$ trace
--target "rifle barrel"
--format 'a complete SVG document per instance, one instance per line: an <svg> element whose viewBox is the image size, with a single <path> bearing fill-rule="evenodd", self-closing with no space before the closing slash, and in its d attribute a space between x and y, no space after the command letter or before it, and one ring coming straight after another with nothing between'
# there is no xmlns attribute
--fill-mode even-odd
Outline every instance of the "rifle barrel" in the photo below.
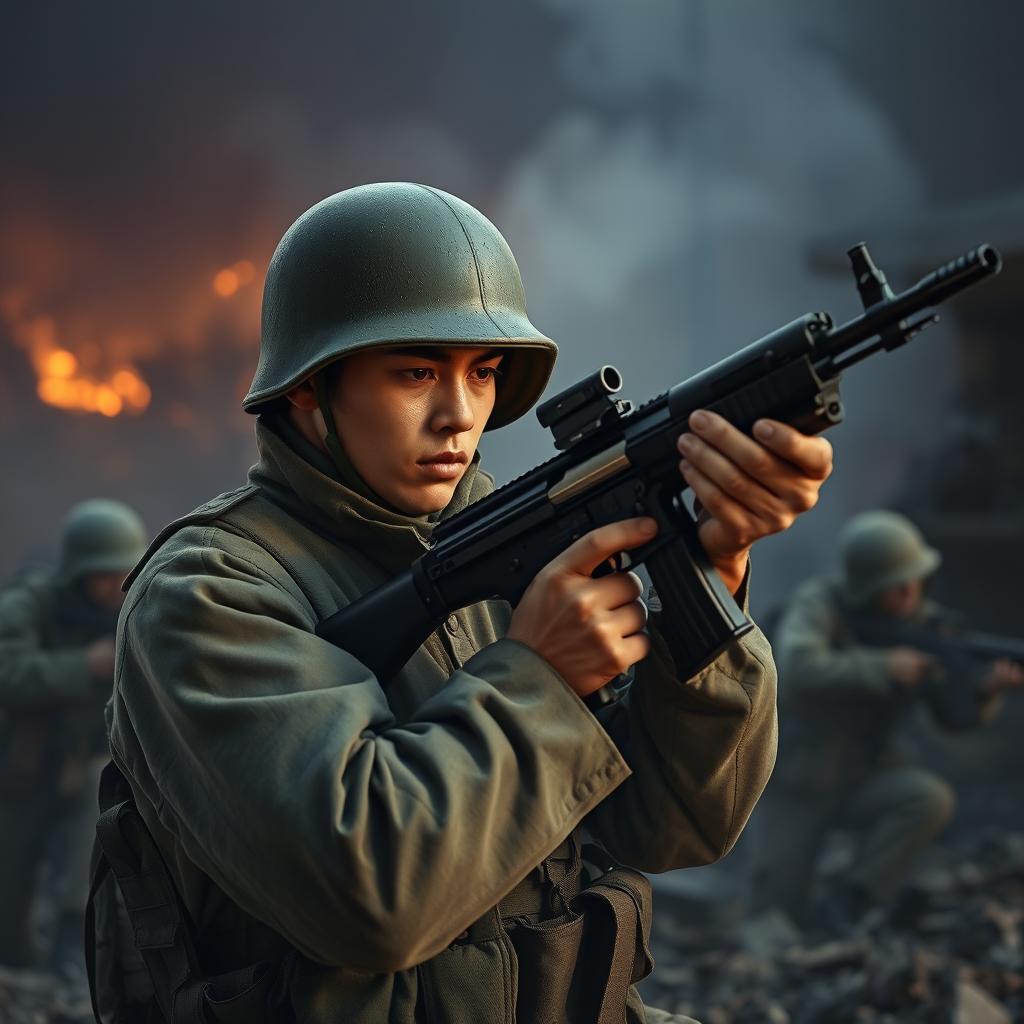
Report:
<svg viewBox="0 0 1024 1024"><path fill-rule="evenodd" d="M829 331L816 345L816 356L831 358L841 355L863 342L898 327L901 321L943 301L954 294L999 272L1003 263L999 253L992 245L983 244L926 275L915 286L870 307L861 315Z"/></svg>

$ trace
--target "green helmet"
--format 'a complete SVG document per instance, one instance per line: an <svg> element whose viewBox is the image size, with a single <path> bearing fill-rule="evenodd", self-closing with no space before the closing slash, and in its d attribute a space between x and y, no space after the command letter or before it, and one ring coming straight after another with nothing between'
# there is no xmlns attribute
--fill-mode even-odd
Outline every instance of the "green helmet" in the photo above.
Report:
<svg viewBox="0 0 1024 1024"><path fill-rule="evenodd" d="M70 582L91 573L128 573L145 553L147 542L144 526L136 513L129 507L119 502L103 499L93 499L81 503L72 508L65 521L62 535L60 569L61 575Z"/></svg>
<svg viewBox="0 0 1024 1024"><path fill-rule="evenodd" d="M242 406L256 414L327 364L354 351L379 346L442 345L493 346L507 349L488 430L507 424L525 413L541 395L552 370L558 347L528 319L520 273L508 245L493 224L472 206L438 189L412 183L382 183L356 187L328 197L304 213L285 233L271 260L264 286L260 358L250 390Z"/></svg>
<svg viewBox="0 0 1024 1024"><path fill-rule="evenodd" d="M864 604L886 589L929 576L940 566L941 558L939 552L927 545L917 527L906 517L891 511L877 510L863 513L853 518L842 531L840 538L846 594L853 604Z"/></svg>

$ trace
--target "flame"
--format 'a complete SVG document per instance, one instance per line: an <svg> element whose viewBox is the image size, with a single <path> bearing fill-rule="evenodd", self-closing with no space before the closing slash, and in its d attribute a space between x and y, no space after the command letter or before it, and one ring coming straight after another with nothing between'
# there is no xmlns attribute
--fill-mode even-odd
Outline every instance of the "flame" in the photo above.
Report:
<svg viewBox="0 0 1024 1024"><path fill-rule="evenodd" d="M254 264L250 261L243 259L228 267L222 269L214 276L212 284L214 292L222 298L230 298L243 287L253 282L256 276Z"/></svg>
<svg viewBox="0 0 1024 1024"><path fill-rule="evenodd" d="M51 316L41 315L29 318L14 320L15 339L27 350L37 377L37 395L44 403L64 410L93 413L112 418L124 412L139 413L147 408L151 399L150 388L138 373L129 365L120 365L103 374L86 371L81 356L97 356L93 346L83 345L78 356L58 341L57 325Z"/></svg>
<svg viewBox="0 0 1024 1024"><path fill-rule="evenodd" d="M167 367L166 392L160 399L160 416L168 416L167 407L179 397L172 392L200 387L208 375L193 372L211 345L232 345L248 366L258 334L260 299L257 268L273 237L268 231L247 257L221 265L194 251L168 254L161 274L152 275L139 268L146 263L117 249L108 249L90 233L78 234L53 221L41 197L37 206L24 209L10 224L5 219L0 259L0 341L9 338L21 352L33 373L37 400L48 407L101 418L139 415L154 405L150 367ZM7 273L7 258L16 254L15 273ZM207 401L189 389L187 401ZM206 425L207 419L197 411L194 422Z"/></svg>

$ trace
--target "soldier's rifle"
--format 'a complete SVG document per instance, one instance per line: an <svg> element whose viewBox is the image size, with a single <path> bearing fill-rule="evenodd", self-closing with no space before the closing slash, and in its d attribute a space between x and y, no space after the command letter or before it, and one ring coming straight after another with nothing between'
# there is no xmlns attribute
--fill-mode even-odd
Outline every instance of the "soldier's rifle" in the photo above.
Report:
<svg viewBox="0 0 1024 1024"><path fill-rule="evenodd" d="M874 648L909 647L931 656L936 664L936 671L926 679L919 691L943 724L953 728L972 728L979 722L980 700L984 697L988 671L994 661L1006 659L1024 666L1024 639L965 629L957 616L949 613L938 614L923 621L906 621L891 616L864 613L846 616L852 637L859 643Z"/></svg>
<svg viewBox="0 0 1024 1024"><path fill-rule="evenodd" d="M807 313L638 407L612 397L621 389L620 372L608 365L537 407L539 423L552 431L558 454L437 526L430 548L403 573L320 623L318 634L356 656L386 684L452 611L493 597L516 604L539 570L578 538L599 526L638 515L656 518L660 531L652 543L631 552L622 565L645 565L662 602L664 619L674 624L665 637L682 678L691 676L753 627L712 566L698 539L698 526L684 496L676 441L695 409L710 409L748 433L757 419L770 416L809 434L821 433L844 419L839 384L843 371L875 354L897 348L938 320L931 307L1001 270L1000 255L984 244L928 274L910 289L895 295L862 243L848 250L864 313L837 327L827 313Z"/></svg>

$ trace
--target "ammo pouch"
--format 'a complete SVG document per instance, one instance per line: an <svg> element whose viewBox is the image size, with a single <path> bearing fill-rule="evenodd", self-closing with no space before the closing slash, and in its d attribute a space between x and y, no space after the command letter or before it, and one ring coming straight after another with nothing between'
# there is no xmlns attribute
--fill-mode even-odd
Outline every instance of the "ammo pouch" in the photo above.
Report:
<svg viewBox="0 0 1024 1024"><path fill-rule="evenodd" d="M644 1019L639 1005L630 1017L626 1016L630 986L647 976L654 966L649 947L651 920L651 885L640 872L614 865L585 887L580 887L584 879L579 863L579 848L572 836L575 863L561 880L554 882L555 898L562 902L563 914L540 922L527 917L506 917L502 923L515 949L519 964L516 1020L521 1024L618 1024ZM590 845L583 851L589 861L605 867L608 863L607 853Z"/></svg>
<svg viewBox="0 0 1024 1024"><path fill-rule="evenodd" d="M105 1024L100 1013L96 977L95 899L108 874L114 874L134 936L134 940L151 979L154 996L146 1020L155 1024L292 1024L291 1012L282 1003L275 985L281 967L263 962L217 976L204 976L199 965L189 916L156 844L137 809L128 784L112 761L104 770L100 786L101 815L97 823L97 841L93 854L93 876L86 913L85 948L90 993L95 1021ZM124 1018L119 1007L115 1024Z"/></svg>

